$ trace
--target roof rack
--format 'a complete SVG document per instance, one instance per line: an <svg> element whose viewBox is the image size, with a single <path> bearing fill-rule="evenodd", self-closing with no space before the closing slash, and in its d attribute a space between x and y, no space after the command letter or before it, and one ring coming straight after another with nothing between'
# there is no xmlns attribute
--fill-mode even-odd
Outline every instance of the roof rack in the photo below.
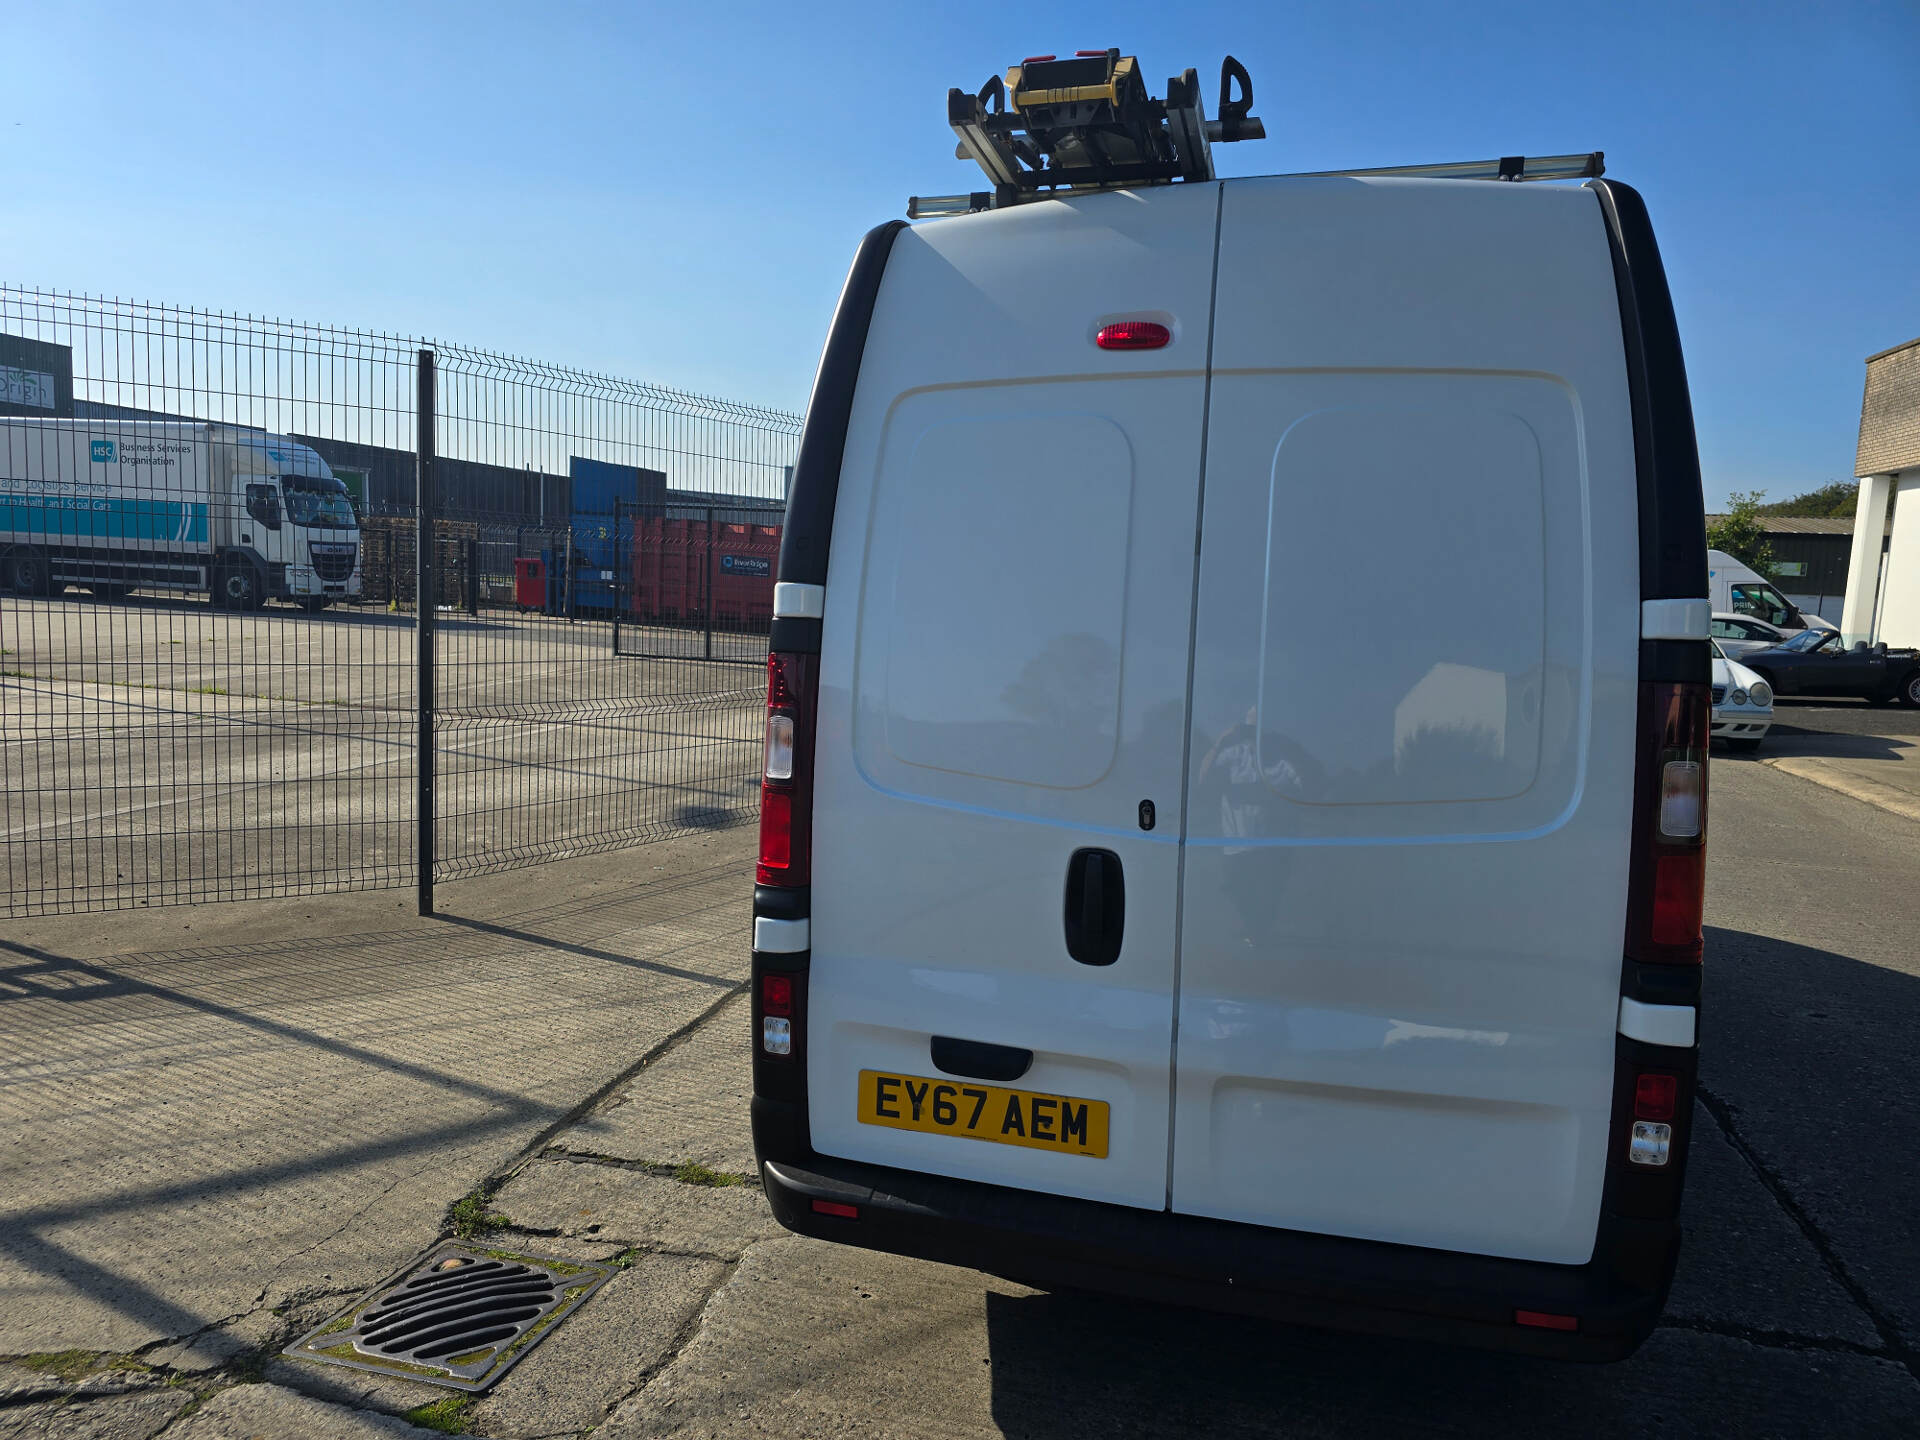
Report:
<svg viewBox="0 0 1920 1440"><path fill-rule="evenodd" d="M993 184L992 191L909 199L908 216L915 219L1004 206L1066 189L1092 189L1214 179L1211 144L1266 138L1263 123L1251 114L1252 88L1248 70L1230 55L1222 64L1219 119L1206 120L1195 69L1168 80L1165 100L1149 96L1136 59L1112 49L1075 52L1073 57L1034 56L991 78L976 95L953 88L948 97L948 121L958 139L956 157L975 160Z"/></svg>
<svg viewBox="0 0 1920 1440"><path fill-rule="evenodd" d="M1213 180L1212 145L1266 137L1263 122L1251 114L1252 88L1247 68L1230 55L1222 63L1218 120L1206 119L1196 70L1169 79L1164 101L1149 96L1136 58L1111 49L1079 51L1065 60L1052 55L1032 56L989 80L976 95L956 88L948 92L948 121L958 139L956 157L976 161L992 184L992 190L910 197L906 214L914 220L1000 208L1064 191ZM1540 157L1510 156L1484 161L1298 173L1284 178L1381 177L1522 181L1592 178L1604 174L1603 151Z"/></svg>

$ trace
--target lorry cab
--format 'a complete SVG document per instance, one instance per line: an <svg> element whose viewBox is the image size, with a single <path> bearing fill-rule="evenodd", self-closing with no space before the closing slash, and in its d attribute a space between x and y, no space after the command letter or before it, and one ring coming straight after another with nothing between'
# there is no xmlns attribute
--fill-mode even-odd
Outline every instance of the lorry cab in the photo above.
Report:
<svg viewBox="0 0 1920 1440"><path fill-rule="evenodd" d="M1695 1060L1709 678L1704 529L1685 375L1659 256L1639 196L1608 180L1567 188L1408 175L1207 179L1039 196L867 235L844 289L805 420L776 587L754 936L755 1140L775 1215L800 1233L973 1266L1038 1286L1068 1285L1321 1323L1592 1359L1628 1354L1653 1326L1672 1270ZM1341 636L1296 620L1306 607L1350 618Z"/></svg>
<svg viewBox="0 0 1920 1440"><path fill-rule="evenodd" d="M251 548L258 561L253 581L236 564L224 567L225 584L265 582L262 595L288 598L316 611L337 600L356 598L360 591L358 518L347 487L312 448L284 436L231 431L231 445L224 447L233 498L238 504L234 542Z"/></svg>

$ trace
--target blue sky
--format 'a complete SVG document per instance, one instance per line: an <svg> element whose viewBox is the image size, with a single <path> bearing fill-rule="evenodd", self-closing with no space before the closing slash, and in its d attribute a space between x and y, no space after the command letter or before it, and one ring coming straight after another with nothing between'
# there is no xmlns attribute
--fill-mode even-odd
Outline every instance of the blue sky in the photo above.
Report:
<svg viewBox="0 0 1920 1440"><path fill-rule="evenodd" d="M1156 80L1194 65L1209 85L1227 51L1247 63L1271 140L1221 150L1225 173L1256 173L1605 149L1610 172L1646 195L1667 259L1687 349L1710 503L1751 487L1780 498L1850 472L1866 354L1920 335L1920 8L1911 3L1560 5L940 5L372 4L343 0L328 5L46 4L13 7L0 112L0 279L427 335L764 404L801 408L837 289L859 234L902 210L907 194L971 189L977 172L953 159L943 99L1027 54L1118 44Z"/></svg>

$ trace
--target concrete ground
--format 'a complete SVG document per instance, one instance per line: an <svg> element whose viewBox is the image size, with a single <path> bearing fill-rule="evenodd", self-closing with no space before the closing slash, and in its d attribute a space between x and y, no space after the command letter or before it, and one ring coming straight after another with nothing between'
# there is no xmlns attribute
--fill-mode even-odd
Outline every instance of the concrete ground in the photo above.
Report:
<svg viewBox="0 0 1920 1440"><path fill-rule="evenodd" d="M0 595L0 877L13 915L210 898L228 899L412 883L415 841L416 674L412 617L363 608L312 615L277 603L255 613L230 613L195 600L146 596L111 604L76 594L36 601ZM436 644L438 873L451 877L594 851L741 818L752 812L765 680L761 665L650 657L687 651L689 632L627 625L616 656L610 624L490 612L442 616ZM764 637L734 636L722 650L764 655Z"/></svg>
<svg viewBox="0 0 1920 1440"><path fill-rule="evenodd" d="M1780 701L1776 705L1776 722L1759 752L1765 764L1911 820L1920 821L1920 711L1905 707L1882 708L1848 700Z"/></svg>
<svg viewBox="0 0 1920 1440"><path fill-rule="evenodd" d="M754 1184L746 1128L743 833L674 849L661 883L632 887L667 846L507 876L449 899L458 922L326 913L322 965L299 942L260 942L259 907L205 909L150 918L220 929L116 940L106 919L33 938L0 975L10 1191L0 1292L0 1434L203 1438L416 1435L415 1423L492 1437L835 1436L1886 1435L1920 1434L1920 1106L1909 1039L1920 1024L1920 824L1754 760L1728 756L1714 764L1703 1081L1686 1205L1688 1240L1664 1322L1638 1356L1613 1367L1555 1365L1025 1289L965 1271L798 1239L777 1231ZM440 1236L445 1206L477 1188L498 1245L568 1258L612 1258L620 1272L489 1394L477 1398L277 1356L279 1347Z"/></svg>

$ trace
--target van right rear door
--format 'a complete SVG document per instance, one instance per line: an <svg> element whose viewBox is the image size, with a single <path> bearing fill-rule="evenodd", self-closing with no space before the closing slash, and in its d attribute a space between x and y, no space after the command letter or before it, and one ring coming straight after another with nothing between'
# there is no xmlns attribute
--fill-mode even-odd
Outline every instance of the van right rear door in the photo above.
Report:
<svg viewBox="0 0 1920 1440"><path fill-rule="evenodd" d="M1228 181L1223 201L1195 643L1177 1031L1172 1207L1180 1212L1344 1236L1567 1264L1589 1259L1605 1167L1628 879L1639 601L1633 435L1618 302L1602 211L1592 191L1533 185L1344 178Z"/></svg>

